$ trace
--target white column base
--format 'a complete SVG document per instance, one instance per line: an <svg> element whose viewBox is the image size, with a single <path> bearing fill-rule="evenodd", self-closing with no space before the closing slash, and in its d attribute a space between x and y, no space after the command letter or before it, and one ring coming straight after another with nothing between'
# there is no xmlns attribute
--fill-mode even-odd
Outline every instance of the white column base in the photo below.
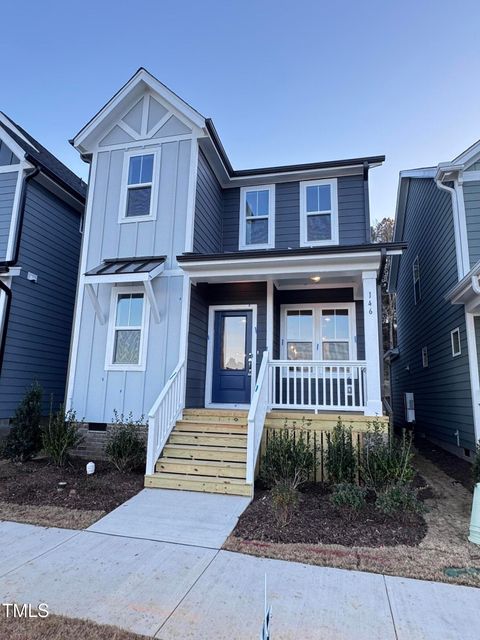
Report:
<svg viewBox="0 0 480 640"><path fill-rule="evenodd" d="M383 406L381 400L369 400L364 410L364 415L373 417L378 416L383 416Z"/></svg>

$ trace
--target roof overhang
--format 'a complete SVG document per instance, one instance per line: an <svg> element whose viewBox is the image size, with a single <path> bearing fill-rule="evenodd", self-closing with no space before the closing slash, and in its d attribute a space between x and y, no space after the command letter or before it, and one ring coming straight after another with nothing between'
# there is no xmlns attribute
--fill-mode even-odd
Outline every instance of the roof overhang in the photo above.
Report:
<svg viewBox="0 0 480 640"><path fill-rule="evenodd" d="M479 279L480 273L480 261L478 261L465 277L461 280L451 289L446 294L445 299L453 304L463 304L468 312L476 312L480 311L480 283Z"/></svg>
<svg viewBox="0 0 480 640"><path fill-rule="evenodd" d="M378 273L382 266L385 255L396 255L401 253L406 246L388 243L384 245L367 245L360 247L332 247L321 249L288 250L284 251L269 250L265 252L250 251L242 253L212 254L208 255L186 254L177 257L180 268L189 275L193 282L218 282L258 280L269 278L279 279L298 278L306 278L324 274L354 277L365 271L374 271Z"/></svg>

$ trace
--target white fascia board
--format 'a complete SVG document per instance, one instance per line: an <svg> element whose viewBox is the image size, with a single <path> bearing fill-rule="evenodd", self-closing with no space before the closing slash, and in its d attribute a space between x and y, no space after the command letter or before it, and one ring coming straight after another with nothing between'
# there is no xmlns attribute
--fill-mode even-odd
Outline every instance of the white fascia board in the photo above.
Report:
<svg viewBox="0 0 480 640"><path fill-rule="evenodd" d="M286 278L290 275L320 273L345 273L357 273L368 270L378 270L381 262L381 251L376 252L365 252L354 254L349 253L328 255L297 256L293 258L278 257L254 259L197 261L199 262L180 263L180 267L187 273L195 278L208 277L238 277L255 278L282 277Z"/></svg>
<svg viewBox="0 0 480 640"><path fill-rule="evenodd" d="M2 122L11 129L14 129L13 125L0 113L0 138L8 147L15 155L15 156L19 158L20 162L24 161L26 155L24 150L1 126ZM18 164L11 166L18 168ZM11 170L16 170L15 168ZM32 146L30 142L30 146Z"/></svg>
<svg viewBox="0 0 480 640"><path fill-rule="evenodd" d="M465 165L470 163L476 156L480 154L480 140L478 140L453 160L452 162L456 164L461 164Z"/></svg>
<svg viewBox="0 0 480 640"><path fill-rule="evenodd" d="M405 178L435 178L437 167L427 167L423 168L404 170L400 171L400 179Z"/></svg>
<svg viewBox="0 0 480 640"><path fill-rule="evenodd" d="M82 128L73 139L73 146L77 148L81 147L82 143L108 116L115 108L119 107L124 99L141 83L145 85L171 105L175 109L191 121L198 129L205 129L205 118L162 83L155 78L148 72L141 67L137 72L106 104L89 123Z"/></svg>
<svg viewBox="0 0 480 640"><path fill-rule="evenodd" d="M480 261L478 261L466 275L451 289L445 294L445 299L455 304L460 304L464 303L464 296L470 292L473 292L472 282L472 278L477 278L480 274Z"/></svg>

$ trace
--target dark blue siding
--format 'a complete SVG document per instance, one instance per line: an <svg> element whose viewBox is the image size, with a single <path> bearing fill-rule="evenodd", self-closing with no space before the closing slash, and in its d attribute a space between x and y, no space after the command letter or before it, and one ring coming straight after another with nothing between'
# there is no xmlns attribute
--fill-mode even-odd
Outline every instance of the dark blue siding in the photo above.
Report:
<svg viewBox="0 0 480 640"><path fill-rule="evenodd" d="M278 183L275 188L275 198L276 202L275 213L275 244L276 248L281 249L295 248L299 246L300 232L300 210L299 205L300 191L299 182Z"/></svg>
<svg viewBox="0 0 480 640"><path fill-rule="evenodd" d="M192 289L188 346L186 407L204 407L205 381L208 329L208 305L224 305L257 304L257 372L261 364L262 354L266 347L266 283L231 283L227 284L200 284Z"/></svg>
<svg viewBox="0 0 480 640"><path fill-rule="evenodd" d="M227 252L232 251L238 251L239 247L239 219L240 197L240 188L225 189L224 192L223 223L223 251Z"/></svg>
<svg viewBox="0 0 480 640"><path fill-rule="evenodd" d="M28 184L18 264L22 269L21 275L13 278L11 307L7 333L3 366L0 378L0 418L10 418L26 390L33 380L38 380L44 391L43 413L47 415L52 394L55 405L63 401L64 395L80 247L79 214L35 181ZM38 283L27 281L27 271L37 274Z"/></svg>
<svg viewBox="0 0 480 640"><path fill-rule="evenodd" d="M222 224L223 202L222 190L214 173L210 167L203 153L199 150L195 211L194 239L193 248L194 252L203 253L216 253L222 251Z"/></svg>
<svg viewBox="0 0 480 640"><path fill-rule="evenodd" d="M10 228L15 192L18 174L17 170L12 172L0 173L0 260L5 260Z"/></svg>
<svg viewBox="0 0 480 640"><path fill-rule="evenodd" d="M404 239L408 244L408 251L401 257L397 288L397 310L399 358L392 362L392 391L395 422L396 426L404 426L404 392L415 393L416 430L449 446L457 446L456 430L460 435L460 447L474 448L473 416L464 309L463 305L453 305L445 300L445 295L458 281L451 200L450 195L438 189L432 179L411 179L406 208ZM421 301L415 306L413 287L412 264L418 254L421 284ZM457 357L452 357L450 332L456 327L460 328L462 354ZM422 347L428 348L429 366L422 368Z"/></svg>
<svg viewBox="0 0 480 640"><path fill-rule="evenodd" d="M364 244L369 236L369 229L367 225L365 207L365 197L363 176L357 176L339 178L337 182L338 192L339 239L339 243L347 245L358 244Z"/></svg>

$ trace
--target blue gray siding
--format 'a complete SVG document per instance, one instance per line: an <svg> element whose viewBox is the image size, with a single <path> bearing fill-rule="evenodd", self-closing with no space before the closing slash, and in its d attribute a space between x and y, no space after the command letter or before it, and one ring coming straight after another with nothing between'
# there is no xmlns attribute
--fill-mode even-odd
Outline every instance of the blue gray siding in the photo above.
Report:
<svg viewBox="0 0 480 640"><path fill-rule="evenodd" d="M6 144L0 139L0 166L5 166L19 164L19 160Z"/></svg>
<svg viewBox="0 0 480 640"><path fill-rule="evenodd" d="M480 260L480 182L475 181L473 182L464 182L463 185L466 219L468 243L470 262L471 267Z"/></svg>
<svg viewBox="0 0 480 640"><path fill-rule="evenodd" d="M221 252L222 248L222 225L223 203L222 190L214 173L201 150L199 150L195 208L195 217L193 251L200 253L214 253Z"/></svg>
<svg viewBox="0 0 480 640"><path fill-rule="evenodd" d="M397 289L398 344L400 355L392 364L392 395L396 426L404 426L404 392L414 392L417 431L446 445L457 446L456 431L460 433L460 446L471 449L475 444L464 309L462 305L453 305L445 300L445 295L457 282L457 271L452 210L450 195L438 189L432 179L411 179L405 214L404 240L408 243L408 251L401 257ZM418 254L421 284L421 301L415 306L413 288L412 264ZM456 327L460 328L462 352L460 356L452 357L450 332ZM425 345L428 349L429 367L422 367L422 349Z"/></svg>
<svg viewBox="0 0 480 640"><path fill-rule="evenodd" d="M234 252L239 250L239 232L240 188L232 188L222 189L202 152L199 151L194 232L194 251L201 253ZM369 236L369 227L365 202L367 196L362 175L337 178L338 192L339 242L344 245L364 244ZM296 248L300 247L300 186L298 181L275 184L275 248L279 249Z"/></svg>
<svg viewBox="0 0 480 640"><path fill-rule="evenodd" d="M262 354L266 347L266 283L203 284L192 287L190 311L188 347L186 407L204 407L205 393L205 383L208 331L208 305L257 304L257 373L260 367Z"/></svg>
<svg viewBox="0 0 480 640"><path fill-rule="evenodd" d="M0 261L6 259L6 253L10 229L12 214L15 193L18 175L18 171L11 171L13 172L0 173Z"/></svg>
<svg viewBox="0 0 480 640"><path fill-rule="evenodd" d="M0 379L0 418L10 418L26 390L33 380L38 380L44 391L43 413L47 415L51 394L55 404L63 401L64 396L80 247L79 214L33 180L28 184L18 263L22 268L21 275L12 279L12 299L6 339L4 359ZM38 283L27 281L27 271L37 274Z"/></svg>

